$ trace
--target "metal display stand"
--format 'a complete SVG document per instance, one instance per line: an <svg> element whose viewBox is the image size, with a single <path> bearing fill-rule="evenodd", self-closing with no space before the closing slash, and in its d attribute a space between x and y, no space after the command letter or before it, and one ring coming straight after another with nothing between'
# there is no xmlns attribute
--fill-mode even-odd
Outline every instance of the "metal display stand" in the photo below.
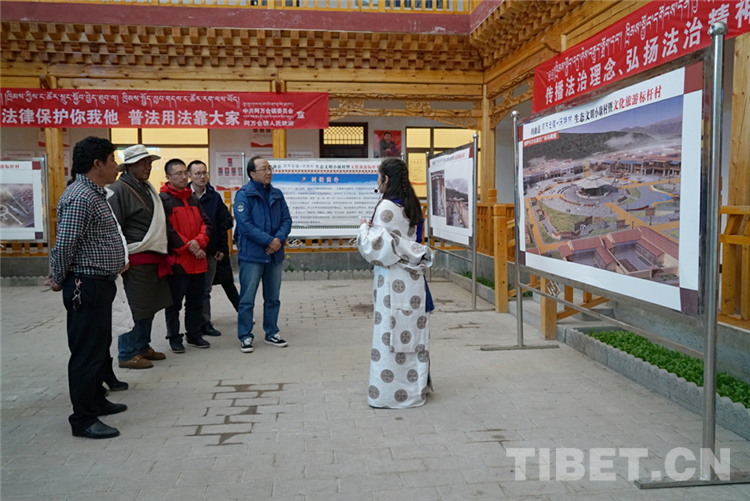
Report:
<svg viewBox="0 0 750 501"><path fill-rule="evenodd" d="M516 244L515 249L514 278L516 293L516 297L517 341L516 345L500 346L481 346L480 351L501 351L535 349L554 349L560 346L555 343L540 344L528 345L524 343L523 314L521 274L520 257L520 245L521 231L519 225L519 211L523 208L520 192L521 194L518 178L519 155L518 154L518 126L517 124L519 112L514 110L512 113L513 123L514 165L514 177L515 207L516 205L514 232ZM530 289L537 292L536 289Z"/></svg>
<svg viewBox="0 0 750 501"><path fill-rule="evenodd" d="M699 479L681 480L663 479L660 472L654 471L650 478L636 480L635 484L641 489L739 484L750 483L750 474L736 472L726 479L718 479L713 462L715 455L716 360L716 342L718 326L719 253L720 207L720 183L723 95L723 61L724 39L728 27L721 21L710 26L709 34L712 38L711 50L705 58L707 68L711 69L710 86L705 86L706 96L711 98L710 127L705 128L702 176L705 181L701 188L701 199L705 201L705 216L701 221L700 254L705 257L700 266L701 279L698 322L706 331L705 353L692 349L564 300L559 299L556 295L537 290L520 283L521 270L548 277L566 284L578 284L579 289L600 290L568 279L562 279L529 267L519 264L520 212L523 208L518 180L518 112L513 111L514 129L514 150L516 154L515 188L516 192L516 280L518 307L518 346L523 346L523 332L521 290L525 289L607 322L627 329L670 348L700 359L704 360L704 382L703 431ZM623 303L649 308L647 304L630 297L607 293Z"/></svg>
<svg viewBox="0 0 750 501"><path fill-rule="evenodd" d="M634 483L642 489L720 485L750 483L750 474L745 472L733 475L730 479L724 480L717 478L712 460L715 456L716 361L716 344L718 325L719 255L720 207L720 182L723 104L723 66L724 38L728 28L722 21L713 24L709 30L712 42L709 58L711 72L711 118L710 127L707 131L710 136L704 143L708 149L709 171L701 191L707 200L706 222L703 226L706 264L703 270L701 299L704 303L702 310L706 333L706 339L704 357L704 381L703 430L699 479L695 480L670 480L649 478L638 480Z"/></svg>
<svg viewBox="0 0 750 501"><path fill-rule="evenodd" d="M458 259L472 262L472 267L471 288L472 302L471 311L478 311L476 306L477 292L476 282L477 270L477 229L476 225L477 209L478 175L478 133L473 134L473 142L471 147L473 147L473 176L471 188L473 191L473 208L471 248L472 257L470 259L430 245L429 243L431 223L432 205L432 192L429 168L429 163L432 156L428 151L426 154L426 165L428 190L427 197L427 218L428 223L425 233L425 241L427 246L431 248L434 252L440 251ZM430 282L432 278L430 269L429 268L427 278ZM455 149L461 149L465 146L463 146ZM480 310L483 311L492 311L490 310Z"/></svg>

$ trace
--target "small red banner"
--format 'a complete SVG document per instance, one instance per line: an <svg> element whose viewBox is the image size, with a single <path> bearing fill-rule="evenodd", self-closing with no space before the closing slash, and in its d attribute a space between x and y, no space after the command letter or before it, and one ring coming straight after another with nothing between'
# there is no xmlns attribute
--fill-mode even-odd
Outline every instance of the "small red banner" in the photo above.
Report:
<svg viewBox="0 0 750 501"><path fill-rule="evenodd" d="M1 122L3 127L100 128L186 128L233 129L261 128L270 129L323 129L328 127L328 93L247 93L163 91L47 90L14 88L0 90L0 102Z"/></svg>
<svg viewBox="0 0 750 501"><path fill-rule="evenodd" d="M555 132L550 133L527 140L523 142L523 147L524 147L559 139L559 132L555 131Z"/></svg>
<svg viewBox="0 0 750 501"><path fill-rule="evenodd" d="M711 41L708 30L713 23L723 20L728 26L727 39L750 31L750 0L654 0L596 35L540 65L535 70L533 94L533 112L536 113L584 94L603 86L652 68L710 45Z"/></svg>

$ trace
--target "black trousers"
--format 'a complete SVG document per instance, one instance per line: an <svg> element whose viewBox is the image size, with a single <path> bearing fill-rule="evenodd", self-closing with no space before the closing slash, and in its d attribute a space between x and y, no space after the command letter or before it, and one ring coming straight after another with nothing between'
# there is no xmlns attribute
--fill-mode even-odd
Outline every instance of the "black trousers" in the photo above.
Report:
<svg viewBox="0 0 750 501"><path fill-rule="evenodd" d="M173 304L165 309L165 315L167 331L167 339L174 338L181 339L179 313L182 307L183 299L185 300L185 328L188 339L200 336L202 322L205 285L205 273L197 274L173 274L168 277Z"/></svg>
<svg viewBox="0 0 750 501"><path fill-rule="evenodd" d="M76 277L70 274L63 284L62 295L67 314L68 344L71 354L68 366L68 375L70 396L73 407L73 414L68 418L72 428L76 430L83 430L95 422L99 411L99 405L105 397L105 390L102 384L109 370L111 341L112 305L117 287L113 281Z"/></svg>

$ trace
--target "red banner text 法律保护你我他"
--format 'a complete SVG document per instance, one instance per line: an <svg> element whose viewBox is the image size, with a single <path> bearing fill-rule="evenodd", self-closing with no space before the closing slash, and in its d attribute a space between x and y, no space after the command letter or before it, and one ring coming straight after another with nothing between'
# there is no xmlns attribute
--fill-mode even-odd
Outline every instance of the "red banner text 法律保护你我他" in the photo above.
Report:
<svg viewBox="0 0 750 501"><path fill-rule="evenodd" d="M175 128L243 129L250 128L281 129L323 129L328 127L328 93L285 93L146 91L73 90L53 89L0 89L0 122L3 127L93 128Z"/></svg>

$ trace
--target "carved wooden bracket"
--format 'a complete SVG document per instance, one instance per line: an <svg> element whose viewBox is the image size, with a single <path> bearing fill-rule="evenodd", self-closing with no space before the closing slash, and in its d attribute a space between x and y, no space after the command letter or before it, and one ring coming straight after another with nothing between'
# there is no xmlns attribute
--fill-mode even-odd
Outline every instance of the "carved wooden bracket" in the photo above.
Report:
<svg viewBox="0 0 750 501"><path fill-rule="evenodd" d="M343 98L339 95L332 94L331 99L338 99L338 107L329 109L329 119L333 120L351 116L382 116L427 118L465 128L477 128L481 118L481 101L472 100L472 110L434 110L431 106L431 100L407 100L405 109L383 109L365 108L364 103L366 99L359 98Z"/></svg>

